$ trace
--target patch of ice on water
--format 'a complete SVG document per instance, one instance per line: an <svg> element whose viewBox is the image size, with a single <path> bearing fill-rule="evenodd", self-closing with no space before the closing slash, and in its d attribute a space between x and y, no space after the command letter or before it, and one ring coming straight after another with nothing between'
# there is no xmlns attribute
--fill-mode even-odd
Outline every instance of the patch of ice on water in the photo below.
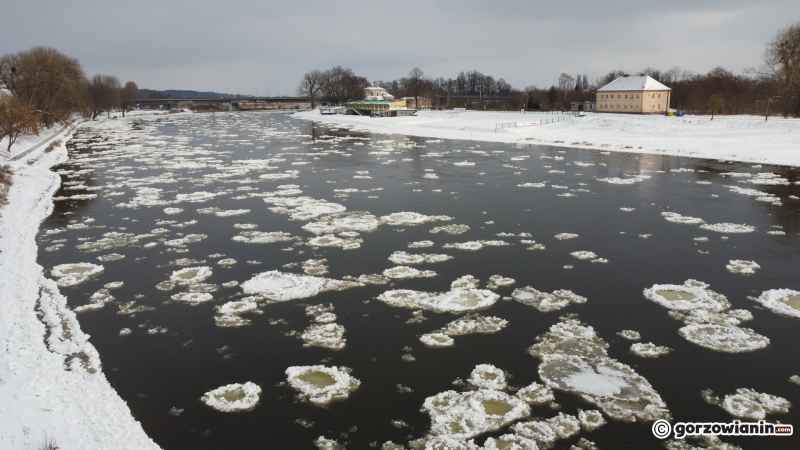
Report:
<svg viewBox="0 0 800 450"><path fill-rule="evenodd" d="M438 216L430 216L414 212L399 212L380 217L381 222L389 225L398 226L402 225L405 226L414 226L433 221L448 221L454 219L451 217L442 215Z"/></svg>
<svg viewBox="0 0 800 450"><path fill-rule="evenodd" d="M644 297L668 309L680 311L687 311L699 308L714 311L722 311L730 308L730 303L725 296L709 289L709 285L699 281L689 279L682 285L661 285L657 284L643 291Z"/></svg>
<svg viewBox="0 0 800 450"><path fill-rule="evenodd" d="M517 187L527 187L538 188L542 188L546 186L545 183L541 182L536 183L528 182L526 183L522 183L517 185Z"/></svg>
<svg viewBox="0 0 800 450"><path fill-rule="evenodd" d="M299 336L304 342L303 347L320 347L332 350L340 350L346 347L346 339L344 338L345 328L339 324L333 323L316 323L311 325Z"/></svg>
<svg viewBox="0 0 800 450"><path fill-rule="evenodd" d="M168 208L164 208L163 212L168 215L174 215L179 214L184 211L182 208L166 207Z"/></svg>
<svg viewBox="0 0 800 450"><path fill-rule="evenodd" d="M637 208L629 207L619 207L620 211L627 212L631 212L635 210Z"/></svg>
<svg viewBox="0 0 800 450"><path fill-rule="evenodd" d="M88 304L83 305L79 306L74 309L76 313L91 311L97 310L105 306L106 303L112 303L115 299L110 293L107 289L101 289L90 296Z"/></svg>
<svg viewBox="0 0 800 450"><path fill-rule="evenodd" d="M250 296L239 300L228 302L220 306L216 307L215 323L218 327L227 328L233 328L250 325L251 321L240 316L248 313L259 314L263 314L257 302L261 297Z"/></svg>
<svg viewBox="0 0 800 450"><path fill-rule="evenodd" d="M499 296L491 291L472 288L454 288L444 293L432 293L409 290L392 290L382 293L377 299L391 306L428 310L438 312L470 312L488 308L499 300Z"/></svg>
<svg viewBox="0 0 800 450"><path fill-rule="evenodd" d="M347 212L345 213L334 214L325 216L324 220L309 223L301 227L305 230L318 235L329 234L333 234L345 232L351 232L368 233L377 230L380 223L374 215L364 212Z"/></svg>
<svg viewBox="0 0 800 450"><path fill-rule="evenodd" d="M469 230L471 228L467 225L459 224L452 224L443 226L435 227L428 232L435 234L441 232L448 234L455 235L461 234Z"/></svg>
<svg viewBox="0 0 800 450"><path fill-rule="evenodd" d="M114 253L110 253L112 254L98 256L97 259L102 262L108 262L120 260L125 258L125 256L120 254Z"/></svg>
<svg viewBox="0 0 800 450"><path fill-rule="evenodd" d="M213 193L204 191L201 191L188 194L177 194L175 200L176 203L186 202L197 203L204 202L214 198L221 193Z"/></svg>
<svg viewBox="0 0 800 450"><path fill-rule="evenodd" d="M189 285L203 282L213 274L213 272L211 268L207 266L202 266L198 267L190 267L174 271L170 276L171 281L180 285Z"/></svg>
<svg viewBox="0 0 800 450"><path fill-rule="evenodd" d="M347 250L359 249L363 240L359 238L340 238L330 234L328 235L317 236L309 239L306 244L312 247L338 247Z"/></svg>
<svg viewBox="0 0 800 450"><path fill-rule="evenodd" d="M408 266L398 266L384 270L382 274L385 277L392 279L424 278L434 277L437 276L437 272L426 270L422 271Z"/></svg>
<svg viewBox="0 0 800 450"><path fill-rule="evenodd" d="M203 292L183 292L176 294L172 295L170 298L174 301L195 305L213 300L213 296L209 293Z"/></svg>
<svg viewBox="0 0 800 450"><path fill-rule="evenodd" d="M632 368L609 357L606 350L609 345L598 337L591 327L582 325L574 319L567 319L552 326L548 332L537 338L538 343L529 348L528 352L541 360L538 371L541 379L550 387L572 393L599 408L613 420L651 422L658 419L671 419L666 405L648 381L635 372Z"/></svg>
<svg viewBox="0 0 800 450"><path fill-rule="evenodd" d="M672 212L662 212L661 214L667 221L672 223L687 224L695 225L696 224L705 224L704 219L687 216L684 216L680 214Z"/></svg>
<svg viewBox="0 0 800 450"><path fill-rule="evenodd" d="M747 328L741 328L736 326L712 324L700 324L692 323L681 328L678 332L682 337L695 344L712 350L729 353L737 353L753 351L761 349L767 346L770 341L768 338L758 334L752 330Z"/></svg>
<svg viewBox="0 0 800 450"><path fill-rule="evenodd" d="M251 211L248 209L237 209L235 210L220 210L215 212L214 215L218 217L228 217L237 216L247 214Z"/></svg>
<svg viewBox="0 0 800 450"><path fill-rule="evenodd" d="M58 286L63 287L69 287L77 285L86 281L104 271L104 266L89 263L76 263L72 264L63 264L52 267L51 276L55 277Z"/></svg>
<svg viewBox="0 0 800 450"><path fill-rule="evenodd" d="M626 339L634 341L639 340L641 339L641 335L639 332L632 330L623 330L619 332L616 334Z"/></svg>
<svg viewBox="0 0 800 450"><path fill-rule="evenodd" d="M322 276L328 274L328 270L329 268L327 259L310 259L301 263L301 267L302 267L305 274L315 276Z"/></svg>
<svg viewBox="0 0 800 450"><path fill-rule="evenodd" d="M258 244L290 241L295 238L290 233L282 232L243 231L232 238L233 241L243 243L254 244Z"/></svg>
<svg viewBox="0 0 800 450"><path fill-rule="evenodd" d="M603 414L596 410L585 410L579 409L578 416L579 421L582 429L590 432L595 430L601 427L606 424L605 417L604 419Z"/></svg>
<svg viewBox="0 0 800 450"><path fill-rule="evenodd" d="M508 242L500 240L479 240L477 241L471 241L460 243L450 243L443 245L443 248L450 249L455 249L469 251L476 251L489 246L506 246L510 245Z"/></svg>
<svg viewBox="0 0 800 450"><path fill-rule="evenodd" d="M763 172L755 175L747 179L739 182L754 184L765 185L789 185L791 184L787 179L773 173Z"/></svg>
<svg viewBox="0 0 800 450"><path fill-rule="evenodd" d="M517 281L511 278L507 278L500 275L493 275L489 277L489 282L487 285L487 289L496 289L499 287L503 287L512 285Z"/></svg>
<svg viewBox="0 0 800 450"><path fill-rule="evenodd" d="M165 241L164 245L172 247L183 248L188 244L195 243L207 238L207 235L203 234L188 234L181 238Z"/></svg>
<svg viewBox="0 0 800 450"><path fill-rule="evenodd" d="M704 390L701 395L706 403L719 406L734 417L746 420L764 420L767 414L783 414L788 413L789 409L792 405L787 399L769 394L761 393L751 389L743 388L738 388L734 394L728 394L721 400L709 389Z"/></svg>
<svg viewBox="0 0 800 450"><path fill-rule="evenodd" d="M351 369L345 367L314 365L312 366L293 366L286 369L287 384L298 392L298 397L303 401L307 401L317 406L325 406L333 402L346 400L361 385L360 381L350 375Z"/></svg>
<svg viewBox="0 0 800 450"><path fill-rule="evenodd" d="M496 317L485 317L479 314L469 314L447 324L439 330L420 336L420 341L424 344L431 347L448 347L454 344L452 337L477 333L486 334L492 334L501 330L506 327L508 323L506 320Z"/></svg>
<svg viewBox="0 0 800 450"><path fill-rule="evenodd" d="M480 283L478 279L471 275L465 275L454 280L451 284L451 289L463 289L478 288Z"/></svg>
<svg viewBox="0 0 800 450"><path fill-rule="evenodd" d="M586 303L587 299L569 290L557 290L552 293L541 292L529 286L521 288L515 289L510 296L515 300L526 305L532 306L542 312L553 312L564 308L571 303L579 304Z"/></svg>
<svg viewBox="0 0 800 450"><path fill-rule="evenodd" d="M651 176L645 175L636 175L636 176L628 178L611 177L607 178L598 178L597 181L605 182L610 184L627 185L631 185L635 183L640 182L647 180L651 178Z"/></svg>
<svg viewBox="0 0 800 450"><path fill-rule="evenodd" d="M332 290L341 290L364 285L359 282L337 280L306 275L298 275L274 270L258 274L241 284L243 292L249 294L259 295L273 302L279 302L312 297L324 292Z"/></svg>
<svg viewBox="0 0 800 450"><path fill-rule="evenodd" d="M388 258L392 263L405 265L406 264L438 263L453 259L453 257L445 254L411 254L404 251L396 251Z"/></svg>
<svg viewBox="0 0 800 450"><path fill-rule="evenodd" d="M669 354L672 350L671 348L663 346L658 346L652 343L633 343L630 348L630 352L640 357L653 358Z"/></svg>
<svg viewBox="0 0 800 450"><path fill-rule="evenodd" d="M548 419L538 419L513 425L510 429L515 432L515 436L520 436L534 441L538 444L539 448L551 448L556 440L569 438L580 433L581 427L581 423L576 417L560 413L556 416Z"/></svg>
<svg viewBox="0 0 800 450"><path fill-rule="evenodd" d="M754 274L756 270L762 268L758 264L753 261L739 260L730 260L728 265L725 266L727 270L733 273L746 275L750 275Z"/></svg>
<svg viewBox="0 0 800 450"><path fill-rule="evenodd" d="M348 209L341 204L329 202L325 200L308 197L287 197L275 196L273 197L265 197L262 201L276 205L269 208L272 212L289 215L292 220L310 220L323 215L341 213Z"/></svg>
<svg viewBox="0 0 800 450"><path fill-rule="evenodd" d="M490 364L477 364L467 380L468 385L474 389L506 390L507 386L506 375L504 371Z"/></svg>
<svg viewBox="0 0 800 450"><path fill-rule="evenodd" d="M800 291L788 289L773 289L762 292L758 298L748 297L750 299L760 304L774 313L789 317L800 318Z"/></svg>
<svg viewBox="0 0 800 450"><path fill-rule="evenodd" d="M201 401L210 407L218 411L225 412L238 412L249 411L253 409L257 406L262 391L260 387L254 383L250 382L242 384L231 384L214 389L208 392L201 397Z"/></svg>
<svg viewBox="0 0 800 450"><path fill-rule="evenodd" d="M755 231L756 227L744 224L724 223L719 223L715 224L704 224L699 227L706 230L713 231L723 233L747 233Z"/></svg>
<svg viewBox="0 0 800 450"><path fill-rule="evenodd" d="M238 223L233 225L233 227L237 229L252 230L258 227L258 225L256 224L246 224Z"/></svg>
<svg viewBox="0 0 800 450"><path fill-rule="evenodd" d="M554 236L554 237L559 240L567 240L577 238L578 236L577 234L569 233L560 233Z"/></svg>
<svg viewBox="0 0 800 450"><path fill-rule="evenodd" d="M569 253L574 257L581 260L586 260L598 258L596 254L590 251L576 251L576 252Z"/></svg>
<svg viewBox="0 0 800 450"><path fill-rule="evenodd" d="M434 241L424 240L420 241L412 242L408 244L408 248L426 248L434 246Z"/></svg>
<svg viewBox="0 0 800 450"><path fill-rule="evenodd" d="M545 405L555 400L555 399L552 389L548 386L534 382L518 390L514 395L529 404L536 405Z"/></svg>

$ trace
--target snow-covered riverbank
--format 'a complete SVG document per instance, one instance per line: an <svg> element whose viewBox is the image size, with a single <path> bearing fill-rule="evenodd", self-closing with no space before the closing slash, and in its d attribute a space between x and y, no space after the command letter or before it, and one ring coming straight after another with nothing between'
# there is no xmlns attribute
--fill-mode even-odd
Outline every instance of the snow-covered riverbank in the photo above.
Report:
<svg viewBox="0 0 800 450"><path fill-rule="evenodd" d="M63 142L49 152L44 151L50 144L45 143L19 161L9 163L14 173L7 206L0 208L0 371L0 449L56 448L43 446L49 441L61 449L139 449L158 448L133 418L128 407L107 381L101 369L99 355L80 329L74 313L67 305L55 282L45 277L41 266L37 264L36 236L40 223L51 213L53 206L52 196L59 189L60 177L49 168L67 160L66 142L75 131L70 127L50 140Z"/></svg>
<svg viewBox="0 0 800 450"><path fill-rule="evenodd" d="M756 116L716 116L712 121L710 116L695 116L675 117L588 113L585 117L571 118L559 123L545 125L495 130L495 124L536 120L552 116L537 114L468 112L459 114L448 111L422 111L411 117L384 118L338 115L320 115L318 109L294 114L295 118L347 125L380 133L391 133L429 137L498 142L540 144L570 147L679 156L795 166L800 166L800 119L787 119L772 117L768 121Z"/></svg>

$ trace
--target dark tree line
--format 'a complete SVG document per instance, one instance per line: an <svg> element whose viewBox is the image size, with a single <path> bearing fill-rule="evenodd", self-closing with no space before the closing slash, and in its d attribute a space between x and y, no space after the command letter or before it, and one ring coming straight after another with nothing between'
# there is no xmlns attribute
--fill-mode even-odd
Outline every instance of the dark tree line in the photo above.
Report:
<svg viewBox="0 0 800 450"><path fill-rule="evenodd" d="M132 101L138 99L138 88L135 83L129 82L123 87L116 77L109 75L97 75L87 78L78 60L67 56L52 48L46 47L36 47L29 50L3 56L0 60L0 139L8 138L7 152L19 137L28 134L38 134L39 130L68 122L77 114L94 119L101 113L109 114L113 109L122 108L123 112L131 106Z"/></svg>

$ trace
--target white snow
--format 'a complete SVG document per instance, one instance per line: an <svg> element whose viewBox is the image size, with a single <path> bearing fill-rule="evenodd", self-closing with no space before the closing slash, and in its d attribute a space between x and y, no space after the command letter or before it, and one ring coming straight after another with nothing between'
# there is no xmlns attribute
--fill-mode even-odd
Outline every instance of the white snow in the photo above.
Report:
<svg viewBox="0 0 800 450"><path fill-rule="evenodd" d="M759 303L766 308L777 314L796 318L800 318L800 291L788 289L773 289L764 292L757 298L749 297L750 299Z"/></svg>
<svg viewBox="0 0 800 450"><path fill-rule="evenodd" d="M640 153L800 166L800 155L796 150L800 145L800 120L776 118L765 121L763 117L751 116L715 116L713 121L707 116L668 117L659 115L637 115L606 113L586 113L585 117L570 118L558 123L539 126L508 128L495 131L495 125L500 123L529 121L552 117L545 114L470 112L458 114L451 111L419 111L415 116L379 119L358 116L338 115L321 116L317 110L293 114L294 118L342 124L380 133L494 142L542 144L565 147L574 147L570 142L582 142L581 149Z"/></svg>

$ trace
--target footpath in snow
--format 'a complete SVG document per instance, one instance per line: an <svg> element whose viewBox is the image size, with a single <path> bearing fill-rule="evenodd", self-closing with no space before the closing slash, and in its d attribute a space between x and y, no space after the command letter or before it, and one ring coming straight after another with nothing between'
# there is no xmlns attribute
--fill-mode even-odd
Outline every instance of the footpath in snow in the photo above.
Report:
<svg viewBox="0 0 800 450"><path fill-rule="evenodd" d="M381 133L494 142L523 143L689 157L793 166L800 166L800 119L788 119L772 117L767 121L757 116L716 116L712 121L710 116L686 116L636 115L605 113L588 113L583 117L571 117L562 122L544 125L501 129L495 130L497 123L524 122L556 117L555 115L487 112L420 111L415 116L383 118L343 115L322 115L316 109L294 114L294 118L354 126L359 129Z"/></svg>
<svg viewBox="0 0 800 450"><path fill-rule="evenodd" d="M99 355L80 328L74 312L69 309L55 282L45 277L41 266L37 264L36 236L40 223L54 210L52 197L60 185L60 177L49 168L68 159L65 145L74 132L76 126L71 126L48 138L38 147L18 160L7 163L13 171L13 184L8 194L9 204L0 208L0 449L37 449L41 448L78 449L158 449L157 445L145 434L140 424L134 420L128 407L108 382L102 371ZM16 156L33 147L36 143L31 140L14 152ZM63 143L46 151L51 142L58 140Z"/></svg>

